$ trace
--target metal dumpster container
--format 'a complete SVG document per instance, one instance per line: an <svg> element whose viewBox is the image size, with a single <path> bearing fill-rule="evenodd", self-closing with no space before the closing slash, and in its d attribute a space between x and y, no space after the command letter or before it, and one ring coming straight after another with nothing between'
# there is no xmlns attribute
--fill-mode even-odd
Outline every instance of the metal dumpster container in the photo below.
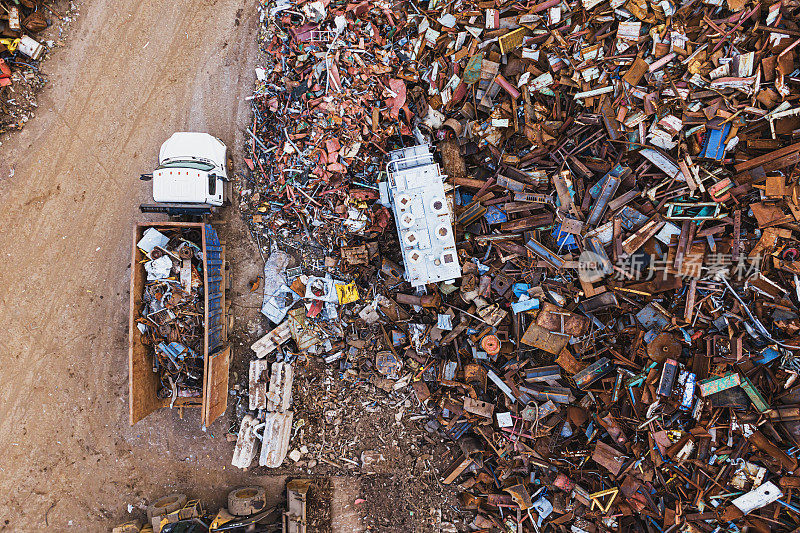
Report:
<svg viewBox="0 0 800 533"><path fill-rule="evenodd" d="M129 418L131 426L158 409L170 406L180 408L200 408L200 425L207 426L224 413L227 407L230 348L227 343L227 309L225 295L226 278L225 247L220 243L217 233L210 224L191 222L159 222L155 223L139 223L134 227L131 268L129 332ZM137 245L148 228L159 230L189 229L200 232L202 245L202 281L204 289L203 334L203 380L202 397L158 398L158 391L160 387L159 376L154 370L154 349L145 343L145 337L137 326L143 301L143 296L147 273L144 266L147 256Z"/></svg>

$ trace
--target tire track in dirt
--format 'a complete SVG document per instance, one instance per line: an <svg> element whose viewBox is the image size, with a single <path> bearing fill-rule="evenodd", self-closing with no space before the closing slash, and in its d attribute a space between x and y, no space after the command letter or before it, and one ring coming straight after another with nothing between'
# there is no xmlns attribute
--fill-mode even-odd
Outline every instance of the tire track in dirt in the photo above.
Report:
<svg viewBox="0 0 800 533"><path fill-rule="evenodd" d="M194 417L181 421L174 412L157 413L135 427L127 426L127 313L131 226L139 218L138 203L147 199L150 191L136 177L150 169L159 145L172 132L200 123L235 149L240 143L249 105L242 97L251 91L256 53L257 16L255 3L242 0L193 1L166 3L149 0L89 0L81 9L82 17L74 28L71 42L46 64L52 82L40 98L40 112L21 134L5 139L0 151L0 303L0 347L0 447L7 452L0 456L0 531L42 531L46 524L56 531L107 531L111 522L125 517L124 506L175 488L194 492L198 497L247 481L247 475L229 468L230 446L222 437L225 430L221 423L210 428L217 438L201 432ZM239 26L233 23L238 9L245 14ZM14 178L5 177L13 167Z"/></svg>

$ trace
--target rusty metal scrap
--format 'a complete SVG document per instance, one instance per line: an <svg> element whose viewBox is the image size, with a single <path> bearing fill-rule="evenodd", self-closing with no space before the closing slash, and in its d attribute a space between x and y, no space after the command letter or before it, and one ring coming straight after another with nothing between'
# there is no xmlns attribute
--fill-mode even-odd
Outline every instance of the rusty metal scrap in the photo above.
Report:
<svg viewBox="0 0 800 533"><path fill-rule="evenodd" d="M144 264L147 275L135 324L142 333L144 341L153 355L153 372L158 373L161 387L158 392L160 398L174 400L179 397L201 397L203 392L204 357L205 351L204 323L205 295L201 235L198 230L173 229L157 230L150 228L138 245L148 260Z"/></svg>
<svg viewBox="0 0 800 533"><path fill-rule="evenodd" d="M57 44L62 44L61 40L40 42L41 38L38 34L54 23L63 28L73 20L78 6L70 5L62 16L44 2L40 1L21 1L0 1L0 135L6 131L21 130L37 109L36 94L46 83L46 78L40 70L40 62L47 50ZM51 19L50 15L55 15L55 20Z"/></svg>
<svg viewBox="0 0 800 533"><path fill-rule="evenodd" d="M451 445L450 467L440 472L440 482L461 492L473 530L558 531L796 530L800 523L795 480L800 420L796 408L800 369L800 161L796 18L798 4L734 0L675 2L568 0L524 3L458 2L347 3L300 2L265 9L264 64L259 69L238 204L263 257L283 252L292 258L275 279L284 313L302 310L302 328L293 315L264 329L272 333L254 345L258 357L334 365L343 380L367 382L386 395L413 399L420 424ZM390 151L427 143L441 166L461 277L415 290L406 278L394 219L381 190Z"/></svg>

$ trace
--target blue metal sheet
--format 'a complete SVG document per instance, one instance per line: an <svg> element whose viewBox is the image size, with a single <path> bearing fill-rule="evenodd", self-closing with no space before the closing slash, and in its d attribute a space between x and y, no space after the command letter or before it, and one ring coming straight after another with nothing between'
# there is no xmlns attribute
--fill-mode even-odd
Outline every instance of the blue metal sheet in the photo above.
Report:
<svg viewBox="0 0 800 533"><path fill-rule="evenodd" d="M700 155L701 157L713 159L720 161L724 158L725 152L725 141L730 131L731 127L730 123L723 124L722 129L708 129L707 132Z"/></svg>
<svg viewBox="0 0 800 533"><path fill-rule="evenodd" d="M508 219L507 214L495 206L487 206L484 215L485 218L489 224L496 224L506 222Z"/></svg>
<svg viewBox="0 0 800 533"><path fill-rule="evenodd" d="M629 168L618 163L614 168L601 178L595 185L590 188L590 194L592 198L597 199L604 185L609 178L610 177L619 177L623 175Z"/></svg>
<svg viewBox="0 0 800 533"><path fill-rule="evenodd" d="M663 330L670 325L670 321L668 317L652 303L649 303L636 314L636 317L640 324L647 329Z"/></svg>
<svg viewBox="0 0 800 533"><path fill-rule="evenodd" d="M754 364L759 365L765 364L770 362L780 357L780 353L773 348L767 347L756 357L752 358L751 360Z"/></svg>
<svg viewBox="0 0 800 533"><path fill-rule="evenodd" d="M557 224L552 234L553 238L555 238L558 246L563 247L568 250L576 250L578 247L574 235L560 231L561 224Z"/></svg>
<svg viewBox="0 0 800 533"><path fill-rule="evenodd" d="M206 287L208 299L208 324L206 324L208 336L209 352L213 352L222 345L222 335L224 327L224 311L221 307L223 274L224 262L222 258L222 248L216 231L211 225L205 224L205 233L206 273L208 282Z"/></svg>
<svg viewBox="0 0 800 533"><path fill-rule="evenodd" d="M643 225L648 219L648 217L644 215L633 207L625 206L616 215L621 221L622 227L627 230L631 231Z"/></svg>

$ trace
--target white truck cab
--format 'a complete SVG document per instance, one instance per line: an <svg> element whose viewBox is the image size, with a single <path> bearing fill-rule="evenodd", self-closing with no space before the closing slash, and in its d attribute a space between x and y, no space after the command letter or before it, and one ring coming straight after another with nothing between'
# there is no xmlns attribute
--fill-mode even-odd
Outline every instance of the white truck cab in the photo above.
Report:
<svg viewBox="0 0 800 533"><path fill-rule="evenodd" d="M151 175L143 175L142 179L153 180L153 199L158 205L141 205L143 211L164 211L168 208L176 212L183 206L190 211L195 212L199 209L209 210L214 207L222 206L227 196L226 191L229 178L227 172L227 146L211 134L196 132L176 132L168 140L163 143L159 151L158 166Z"/></svg>

